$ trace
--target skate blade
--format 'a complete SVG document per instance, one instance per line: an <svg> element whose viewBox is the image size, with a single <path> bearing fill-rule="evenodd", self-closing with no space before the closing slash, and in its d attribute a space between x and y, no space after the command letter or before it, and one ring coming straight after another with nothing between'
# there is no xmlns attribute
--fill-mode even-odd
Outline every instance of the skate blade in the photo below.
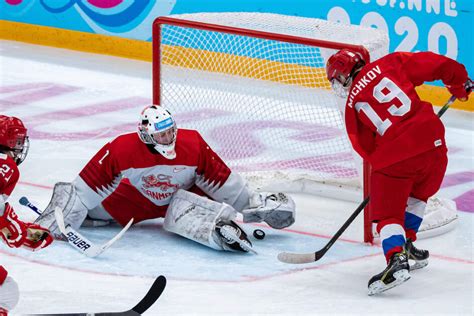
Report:
<svg viewBox="0 0 474 316"><path fill-rule="evenodd" d="M410 265L410 271L420 269L426 267L428 264L428 259L423 260L415 261L416 262L412 265Z"/></svg>
<svg viewBox="0 0 474 316"><path fill-rule="evenodd" d="M228 236L238 243L243 250L244 248L244 251L252 253L258 255L257 251L254 250L251 245L250 245L243 241L232 231L227 231Z"/></svg>
<svg viewBox="0 0 474 316"><path fill-rule="evenodd" d="M389 284L385 284L380 280L373 283L369 286L368 291L368 295L371 296L382 293L405 282L410 279L410 275L408 270L401 270L394 273L394 275L395 281Z"/></svg>

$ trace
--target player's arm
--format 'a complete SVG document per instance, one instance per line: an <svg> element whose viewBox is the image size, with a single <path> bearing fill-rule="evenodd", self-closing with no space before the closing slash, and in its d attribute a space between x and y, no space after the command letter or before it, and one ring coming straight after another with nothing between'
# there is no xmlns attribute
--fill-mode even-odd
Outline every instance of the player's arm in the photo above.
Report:
<svg viewBox="0 0 474 316"><path fill-rule="evenodd" d="M37 224L23 222L18 217L13 208L9 203L5 203L2 196L0 199L0 205L2 205L2 211L0 211L0 237L9 247L14 248L24 247L32 251L36 251L46 247L51 244L53 240L50 234L49 230Z"/></svg>
<svg viewBox="0 0 474 316"><path fill-rule="evenodd" d="M466 92L465 85L469 78L466 69L463 65L452 59L445 56L429 52L420 52L418 53L398 53L403 61L403 68L414 85L418 86L422 84L426 81L442 80L452 95L462 101L467 101L470 90Z"/></svg>
<svg viewBox="0 0 474 316"><path fill-rule="evenodd" d="M293 224L295 220L295 204L291 197L283 193L257 192L249 188L248 184L238 173L232 172L229 168L215 152L214 152L201 137L201 144L200 161L197 170L198 177L196 183L203 191L216 201L227 203L243 214L244 222L260 222L264 221L272 227L279 229L287 227Z"/></svg>
<svg viewBox="0 0 474 316"><path fill-rule="evenodd" d="M6 201L13 190L19 178L19 171L17 165L10 157L5 154L0 153L0 236L5 243L10 247L15 248L20 247L24 242L26 234L26 228L23 222L20 221L13 209Z"/></svg>
<svg viewBox="0 0 474 316"><path fill-rule="evenodd" d="M38 225L31 223L26 223L20 220L12 207L7 200L17 183L19 178L19 171L15 161L11 158L4 154L0 154L0 237L8 246L14 248L25 247L31 250L38 250L48 246L52 241L48 230Z"/></svg>
<svg viewBox="0 0 474 316"><path fill-rule="evenodd" d="M118 165L118 161L113 142L106 144L92 157L79 174L75 181L73 182L82 201L88 209L92 209L98 205L115 190L119 183L121 178L121 171Z"/></svg>

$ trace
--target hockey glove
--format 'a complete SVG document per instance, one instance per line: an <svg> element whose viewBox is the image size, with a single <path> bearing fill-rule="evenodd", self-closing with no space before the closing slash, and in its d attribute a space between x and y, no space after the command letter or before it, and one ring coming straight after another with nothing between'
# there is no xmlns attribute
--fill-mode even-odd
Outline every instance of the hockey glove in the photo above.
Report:
<svg viewBox="0 0 474 316"><path fill-rule="evenodd" d="M291 197L283 193L255 192L250 198L249 208L242 210L243 218L244 222L248 223L251 222L261 222L263 221L273 228L280 229L290 226L295 222L295 204Z"/></svg>
<svg viewBox="0 0 474 316"><path fill-rule="evenodd" d="M33 251L37 251L44 248L48 246L53 242L53 238L49 230L40 226L41 225L30 223L25 223L27 235L24 242L22 246L27 249Z"/></svg>
<svg viewBox="0 0 474 316"><path fill-rule="evenodd" d="M446 86L450 93L454 96L459 100L463 102L467 101L470 93L472 89L472 82L469 78L463 85L446 85Z"/></svg>
<svg viewBox="0 0 474 316"><path fill-rule="evenodd" d="M18 217L11 206L6 202L4 212L2 216L0 216L0 235L7 245L12 248L16 248L20 247L23 243L26 237L26 228L24 223L18 219Z"/></svg>

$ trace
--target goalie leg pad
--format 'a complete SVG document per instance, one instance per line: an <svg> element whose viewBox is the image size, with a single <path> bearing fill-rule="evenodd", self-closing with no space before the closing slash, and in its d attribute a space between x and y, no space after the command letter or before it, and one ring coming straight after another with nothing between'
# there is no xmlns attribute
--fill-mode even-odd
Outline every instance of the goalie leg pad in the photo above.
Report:
<svg viewBox="0 0 474 316"><path fill-rule="evenodd" d="M424 211L423 220L420 227L419 231L424 231L437 228L447 224L457 219L458 219L456 202L445 198L435 197L431 197L428 201Z"/></svg>
<svg viewBox="0 0 474 316"><path fill-rule="evenodd" d="M218 231L222 227L233 222L231 221L236 217L237 213L231 206L224 203L219 203L209 199L184 190L178 190L174 195L168 208L164 223L164 229L182 236L217 250L231 250L227 241Z"/></svg>
<svg viewBox="0 0 474 316"><path fill-rule="evenodd" d="M40 225L50 230L51 234L58 239L62 238L55 219L54 212L55 208L58 207L62 210L64 217L65 225L71 225L72 228L77 229L79 228L86 217L88 210L85 205L81 201L73 184L69 183L60 182L55 184L52 197L50 202L42 214L36 219L35 223Z"/></svg>

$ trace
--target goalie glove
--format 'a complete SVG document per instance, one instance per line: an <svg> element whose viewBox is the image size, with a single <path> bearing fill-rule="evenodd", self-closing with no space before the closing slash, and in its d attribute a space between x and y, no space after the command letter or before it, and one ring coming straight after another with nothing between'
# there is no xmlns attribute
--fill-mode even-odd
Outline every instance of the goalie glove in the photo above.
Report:
<svg viewBox="0 0 474 316"><path fill-rule="evenodd" d="M49 230L37 224L29 223L25 223L26 231L26 237L22 246L27 249L33 251L37 251L44 248L48 246L53 242L53 238Z"/></svg>
<svg viewBox="0 0 474 316"><path fill-rule="evenodd" d="M9 203L5 203L5 209L3 214L0 218L0 235L7 245L12 248L18 248L23 244L26 237L26 228L24 223L18 219L18 217Z"/></svg>
<svg viewBox="0 0 474 316"><path fill-rule="evenodd" d="M250 197L249 208L242 210L244 223L255 222L261 222L263 221L273 228L280 229L291 226L295 221L295 203L291 197L283 193L256 192Z"/></svg>

